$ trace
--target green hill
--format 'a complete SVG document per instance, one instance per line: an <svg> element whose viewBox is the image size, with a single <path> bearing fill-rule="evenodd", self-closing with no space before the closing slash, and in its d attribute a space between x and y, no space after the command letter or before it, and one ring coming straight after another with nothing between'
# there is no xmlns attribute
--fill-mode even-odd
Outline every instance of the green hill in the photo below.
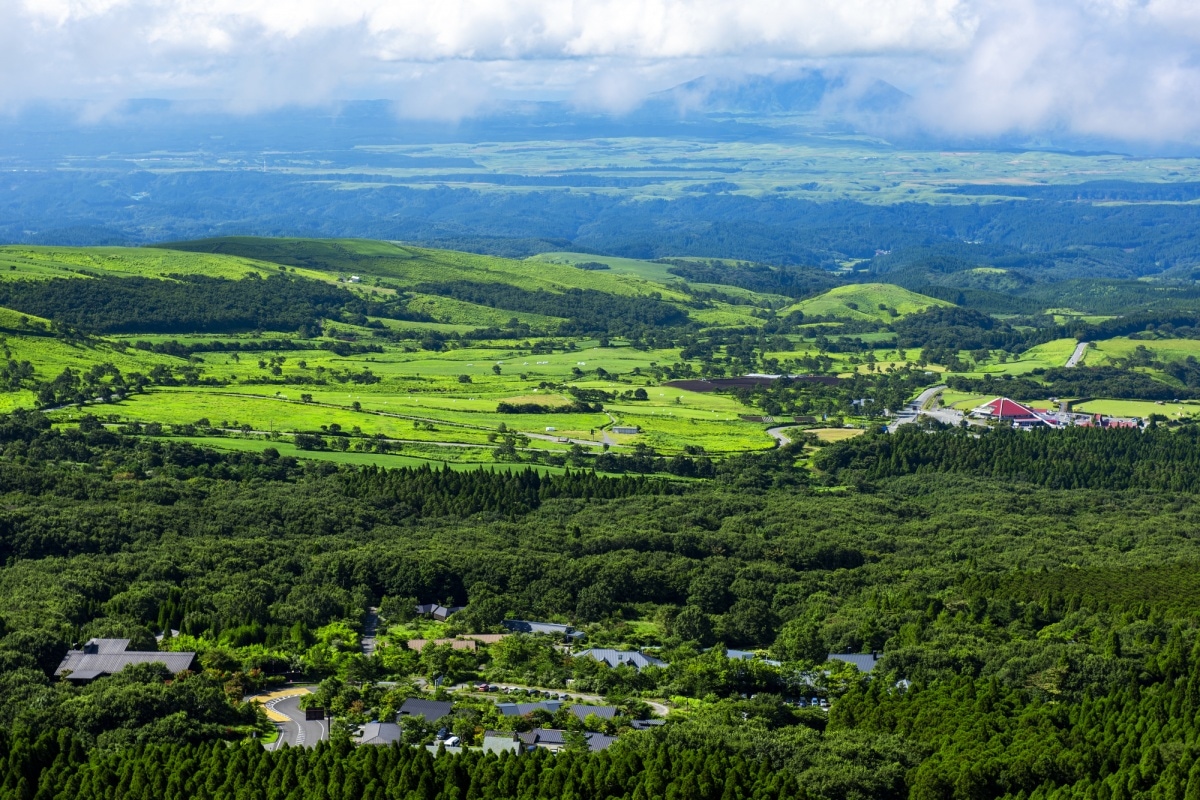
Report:
<svg viewBox="0 0 1200 800"><path fill-rule="evenodd" d="M794 311L802 311L806 317L826 317L848 320L865 320L886 321L921 312L933 307L951 307L952 303L916 293L891 284L867 283L836 287L820 295L804 300L789 307L780 312L781 316Z"/></svg>
<svg viewBox="0 0 1200 800"><path fill-rule="evenodd" d="M153 248L99 247L0 246L0 280L30 280L62 278L83 278L103 276L122 278L132 277L166 279L173 275L192 275L235 280L254 274L263 277L279 272L279 265L251 260L245 257L194 252L179 252ZM297 270L296 275L328 282L332 279L328 274L309 270Z"/></svg>
<svg viewBox="0 0 1200 800"><path fill-rule="evenodd" d="M565 263L529 262L478 254L414 247L388 242L367 240L263 239L248 237L228 237L166 244L160 247L183 251L225 254L309 269L348 278L356 274L366 282L378 278L400 288L414 288L426 284L462 281L489 284L500 283L529 291L561 292L572 289L587 289L623 296L648 296L656 293L669 300L685 300L686 296L636 275L584 270Z"/></svg>

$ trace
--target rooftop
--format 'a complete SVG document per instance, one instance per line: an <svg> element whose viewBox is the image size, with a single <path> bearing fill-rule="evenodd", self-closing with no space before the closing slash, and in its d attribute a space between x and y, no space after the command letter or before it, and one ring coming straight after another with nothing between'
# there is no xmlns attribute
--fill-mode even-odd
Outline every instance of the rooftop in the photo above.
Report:
<svg viewBox="0 0 1200 800"><path fill-rule="evenodd" d="M81 649L68 651L54 674L75 681L89 681L107 675L118 673L131 664L152 663L162 663L172 674L191 669L195 666L196 652L126 651L130 639L91 639Z"/></svg>

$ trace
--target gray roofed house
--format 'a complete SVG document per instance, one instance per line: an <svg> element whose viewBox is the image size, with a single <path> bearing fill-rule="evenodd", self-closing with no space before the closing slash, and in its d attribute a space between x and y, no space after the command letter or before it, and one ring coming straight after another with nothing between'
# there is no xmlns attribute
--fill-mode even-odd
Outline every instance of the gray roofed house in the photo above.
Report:
<svg viewBox="0 0 1200 800"><path fill-rule="evenodd" d="M610 720L619 715L620 711L617 707L609 706L600 706L574 705L569 709L578 719L583 720L590 715L594 715L602 719Z"/></svg>
<svg viewBox="0 0 1200 800"><path fill-rule="evenodd" d="M504 716L524 716L538 710L544 710L552 714L558 711L564 705L559 701L543 701L532 703L501 703L497 705L497 710Z"/></svg>
<svg viewBox="0 0 1200 800"><path fill-rule="evenodd" d="M730 659L747 660L753 660L761 658L764 663L773 666L781 666L782 662L768 658L762 657L757 653L753 651L733 650L731 649L726 651L726 657Z"/></svg>
<svg viewBox="0 0 1200 800"><path fill-rule="evenodd" d="M613 668L624 664L632 667L639 672L649 666L655 666L659 667L666 666L666 662L654 657L648 656L636 651L625 651L603 648L593 648L579 652L576 657L588 657L607 664Z"/></svg>
<svg viewBox="0 0 1200 800"><path fill-rule="evenodd" d="M482 747L483 753L493 753L498 754L504 752L519 753L523 744L515 734L487 730L484 734Z"/></svg>
<svg viewBox="0 0 1200 800"><path fill-rule="evenodd" d="M126 651L130 639L91 639L79 650L69 650L55 671L55 675L77 683L87 682L97 678L118 673L131 664L160 663L173 673L196 669L197 655L193 652Z"/></svg>
<svg viewBox="0 0 1200 800"><path fill-rule="evenodd" d="M388 745L402 740L402 729L398 724L374 721L363 725L358 738L360 744L367 745Z"/></svg>
<svg viewBox="0 0 1200 800"><path fill-rule="evenodd" d="M666 720L662 719L649 719L647 720L636 720L632 721L631 726L634 730L646 730L654 727L658 727L665 724Z"/></svg>
<svg viewBox="0 0 1200 800"><path fill-rule="evenodd" d="M563 638L581 639L585 638L586 634L577 630L572 626L564 624L519 620L503 620L504 627L514 632L547 635Z"/></svg>
<svg viewBox="0 0 1200 800"><path fill-rule="evenodd" d="M557 751L563 748L566 744L566 731L554 729L536 729L532 731L516 734L520 741L529 749L536 747ZM605 749L615 742L617 737L585 732L584 736L587 742L589 751L594 752Z"/></svg>
<svg viewBox="0 0 1200 800"><path fill-rule="evenodd" d="M418 616L427 616L439 621L445 621L450 616L464 609L466 606L456 606L446 607L436 603L430 603L426 604L420 604L415 607L416 612Z"/></svg>
<svg viewBox="0 0 1200 800"><path fill-rule="evenodd" d="M854 664L860 672L869 673L875 667L879 660L876 653L860 654L842 654L830 653L827 660L836 660Z"/></svg>
<svg viewBox="0 0 1200 800"><path fill-rule="evenodd" d="M419 716L431 723L451 713L453 705L448 701L437 701L414 698L410 698L405 700L398 712L399 717L410 716Z"/></svg>

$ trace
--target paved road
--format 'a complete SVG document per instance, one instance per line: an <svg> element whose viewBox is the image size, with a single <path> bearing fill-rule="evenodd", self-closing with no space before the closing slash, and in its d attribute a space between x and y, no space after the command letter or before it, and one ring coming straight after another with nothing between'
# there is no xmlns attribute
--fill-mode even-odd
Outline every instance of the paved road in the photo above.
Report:
<svg viewBox="0 0 1200 800"><path fill-rule="evenodd" d="M312 747L322 740L328 738L328 727L326 721L305 721L305 711L299 708L300 694L268 701L265 705L289 718L289 723L278 723L281 729L281 735L271 749L277 749L283 745Z"/></svg>
<svg viewBox="0 0 1200 800"><path fill-rule="evenodd" d="M1072 355L1065 364L1066 368L1075 368L1083 358L1089 344L1087 341L1078 343Z"/></svg>
<svg viewBox="0 0 1200 800"><path fill-rule="evenodd" d="M791 443L793 439L783 432L788 428L794 427L792 424L785 426L778 426L767 429L766 433L777 441L779 447L783 447Z"/></svg>
<svg viewBox="0 0 1200 800"><path fill-rule="evenodd" d="M921 413L928 413L940 419L940 415L949 412L923 412L924 407L939 393L947 388L943 383L924 390L915 398L898 411L894 420L888 427L888 432L895 432L899 426L916 422Z"/></svg>
<svg viewBox="0 0 1200 800"><path fill-rule="evenodd" d="M373 656L376 648L376 638L378 623L378 608L372 607L367 610L366 618L364 622L363 633L361 640L361 644L363 655L367 657Z"/></svg>

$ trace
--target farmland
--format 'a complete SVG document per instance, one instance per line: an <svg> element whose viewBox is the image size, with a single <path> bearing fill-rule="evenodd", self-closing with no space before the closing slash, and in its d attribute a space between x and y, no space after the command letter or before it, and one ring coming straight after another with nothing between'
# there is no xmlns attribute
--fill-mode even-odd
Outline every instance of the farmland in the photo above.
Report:
<svg viewBox="0 0 1200 800"><path fill-rule="evenodd" d="M1073 338L1032 339L1026 348L945 350L898 345L895 331L908 322L955 306L888 283L848 283L799 300L731 285L687 282L666 263L565 252L547 253L525 261L359 240L316 241L233 238L182 243L180 249L0 247L0 278L26 306L0 309L3 348L12 365L28 364L29 375L0 394L0 409L43 407L59 425L73 425L91 413L110 425L229 448L260 450L269 446L306 457L349 463L529 464L552 470L601 462L598 457L720 459L778 447L766 428L800 414L856 426L823 431L818 438L830 442L872 425L871 420L954 371L969 378L1028 379L1063 366L1077 343ZM110 287L146 278L185 294L161 293L159 303L195 302L189 282L207 280L228 293L229 282L261 292L276 285L313 304L310 321L288 309L262 317L258 329L209 333L156 331L154 321L107 308L100 311L108 327L141 332L88 331L89 315L71 311L83 331L50 317L64 313L63 291L79 281ZM788 390L774 400L758 391L687 391L663 385L671 380L727 377L756 372L817 373L857 382L854 387ZM1146 362L1139 369L1171 382L1165 365L1198 352L1196 340L1115 338L1100 341L1085 355L1085 366L1123 364L1135 355ZM943 404L962 410L1005 390L997 383L986 392L945 393ZM54 292L29 293L25 280L57 287ZM873 408L856 398L882 393ZM324 294L304 294L318 281ZM1093 403L1123 401L1116 395Z"/></svg>

